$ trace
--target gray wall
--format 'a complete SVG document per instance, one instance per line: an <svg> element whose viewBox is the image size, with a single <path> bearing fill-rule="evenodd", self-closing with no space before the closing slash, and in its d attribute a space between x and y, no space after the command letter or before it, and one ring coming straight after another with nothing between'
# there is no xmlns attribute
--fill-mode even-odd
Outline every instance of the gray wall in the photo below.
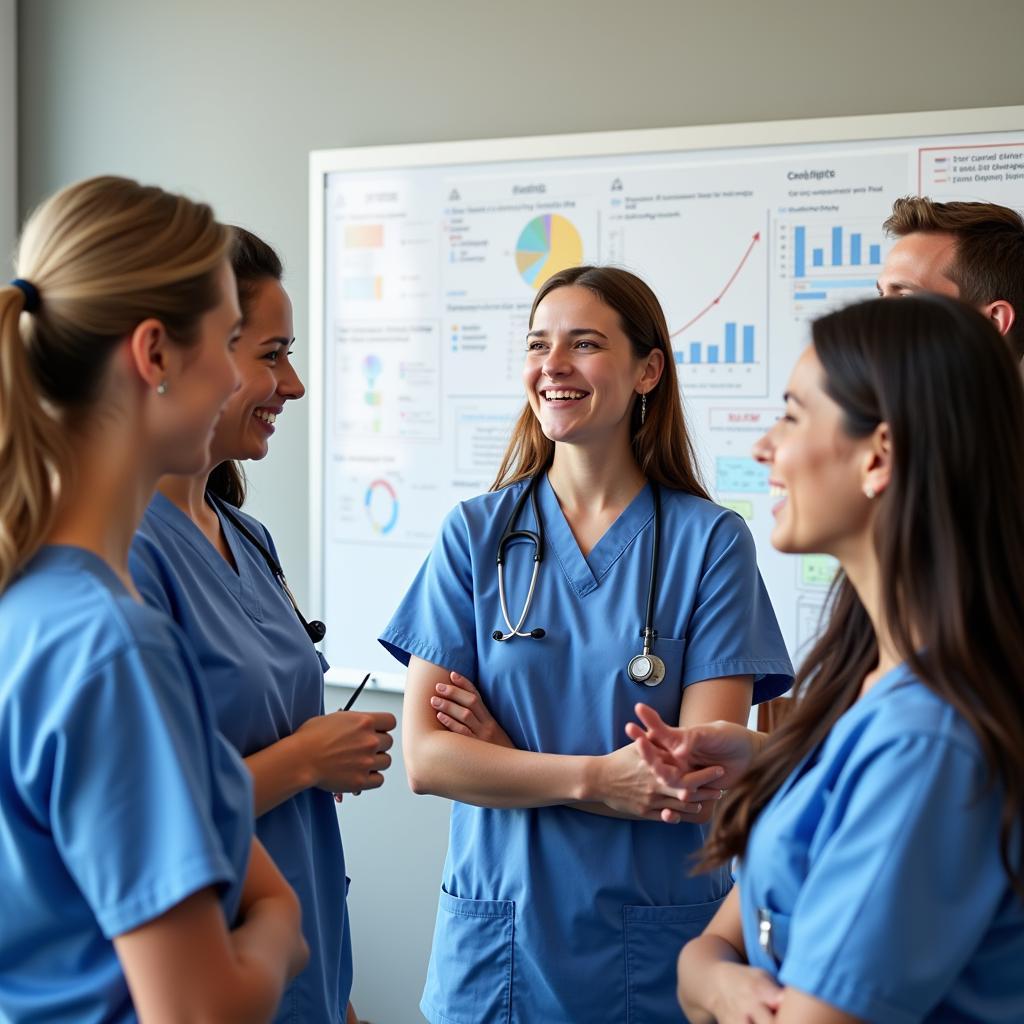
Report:
<svg viewBox="0 0 1024 1024"><path fill-rule="evenodd" d="M15 0L0 0L0 247L0 276L10 269L8 257L13 250L15 241L18 207L17 172L17 80L16 20L17 10Z"/></svg>
<svg viewBox="0 0 1024 1024"><path fill-rule="evenodd" d="M251 226L281 249L296 303L299 369L307 366L307 153L314 148L1015 104L1024 103L1019 42L1024 38L1024 5L1017 0L860 0L856 3L737 0L721 3L680 0L521 0L506 5L476 0L294 0L276 5L240 0L20 0L20 209L66 182L97 172L123 172L208 199L223 217ZM410 796L398 762L383 792L347 799L340 809L353 884L351 901L357 960L356 1001L361 1013L381 1024L413 1022L429 944L447 820L444 802ZM307 599L307 421L301 406L283 417L270 460L253 468L253 509L271 527L301 601ZM398 699L379 694L364 704L398 711Z"/></svg>

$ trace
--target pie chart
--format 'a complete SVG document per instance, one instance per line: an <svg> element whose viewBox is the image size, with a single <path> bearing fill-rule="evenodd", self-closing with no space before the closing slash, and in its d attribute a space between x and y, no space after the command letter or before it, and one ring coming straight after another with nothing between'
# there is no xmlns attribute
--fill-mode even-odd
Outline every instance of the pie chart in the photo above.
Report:
<svg viewBox="0 0 1024 1024"><path fill-rule="evenodd" d="M581 264L583 259L583 245L578 231L568 219L556 214L546 214L530 220L523 229L516 244L516 263L520 274L525 282L536 290L551 275L567 268Z"/></svg>

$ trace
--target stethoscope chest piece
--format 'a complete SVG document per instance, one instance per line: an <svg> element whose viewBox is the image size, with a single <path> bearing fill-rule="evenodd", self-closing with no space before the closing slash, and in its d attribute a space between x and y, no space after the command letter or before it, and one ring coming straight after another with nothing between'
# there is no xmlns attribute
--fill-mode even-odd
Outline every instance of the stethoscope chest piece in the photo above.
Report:
<svg viewBox="0 0 1024 1024"><path fill-rule="evenodd" d="M628 662L627 673L632 681L650 687L658 686L665 679L666 671L664 662L657 656L649 652L636 655Z"/></svg>

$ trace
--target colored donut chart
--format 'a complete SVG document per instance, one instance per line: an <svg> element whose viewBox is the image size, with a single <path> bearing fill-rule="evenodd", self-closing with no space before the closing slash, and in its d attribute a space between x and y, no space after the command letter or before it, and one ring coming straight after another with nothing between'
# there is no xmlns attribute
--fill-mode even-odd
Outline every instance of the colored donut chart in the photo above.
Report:
<svg viewBox="0 0 1024 1024"><path fill-rule="evenodd" d="M399 504L396 492L390 483L383 479L378 479L371 482L367 488L364 499L364 504L370 524L375 533L383 536L391 532L397 523L399 512Z"/></svg>

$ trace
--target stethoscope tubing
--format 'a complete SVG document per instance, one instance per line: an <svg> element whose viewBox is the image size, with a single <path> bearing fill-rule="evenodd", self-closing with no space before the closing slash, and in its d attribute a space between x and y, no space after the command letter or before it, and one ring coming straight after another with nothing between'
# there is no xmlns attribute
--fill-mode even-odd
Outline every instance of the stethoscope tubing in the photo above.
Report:
<svg viewBox="0 0 1024 1024"><path fill-rule="evenodd" d="M506 641L516 637L534 637L537 631L521 631L531 606L545 547L544 525L539 513L536 489L541 473L531 478L529 484L517 500L507 524L498 542L496 558L500 608L508 633L496 630L492 635L495 640ZM513 626L508 609L504 583L504 565L507 545L516 538L522 538L534 545L533 570L527 596L518 622ZM528 497L531 502L531 506L538 531L516 530L515 524Z"/></svg>
<svg viewBox="0 0 1024 1024"><path fill-rule="evenodd" d="M271 553L247 527L228 505L225 501L207 491L208 497L250 544L254 546L281 587L288 601L311 642L315 644L323 640L326 634L326 626L318 620L306 621L287 582L283 569Z"/></svg>
<svg viewBox="0 0 1024 1024"><path fill-rule="evenodd" d="M532 604L545 547L545 527L539 509L536 492L539 481L547 470L543 470L531 478L528 486L518 498L497 546L496 560L500 610L508 631L495 630L492 636L496 641L506 641L516 637L541 638L545 633L544 629L522 630ZM513 625L507 602L504 581L504 566L507 544L515 538L524 538L534 545L534 564L528 591L519 620ZM661 509L660 486L654 481L649 481L654 503L654 531L650 574L644 624L641 634L643 645L642 657L649 657L657 634L653 624L656 601L661 527ZM528 498L530 499L537 531L515 529L515 525Z"/></svg>

